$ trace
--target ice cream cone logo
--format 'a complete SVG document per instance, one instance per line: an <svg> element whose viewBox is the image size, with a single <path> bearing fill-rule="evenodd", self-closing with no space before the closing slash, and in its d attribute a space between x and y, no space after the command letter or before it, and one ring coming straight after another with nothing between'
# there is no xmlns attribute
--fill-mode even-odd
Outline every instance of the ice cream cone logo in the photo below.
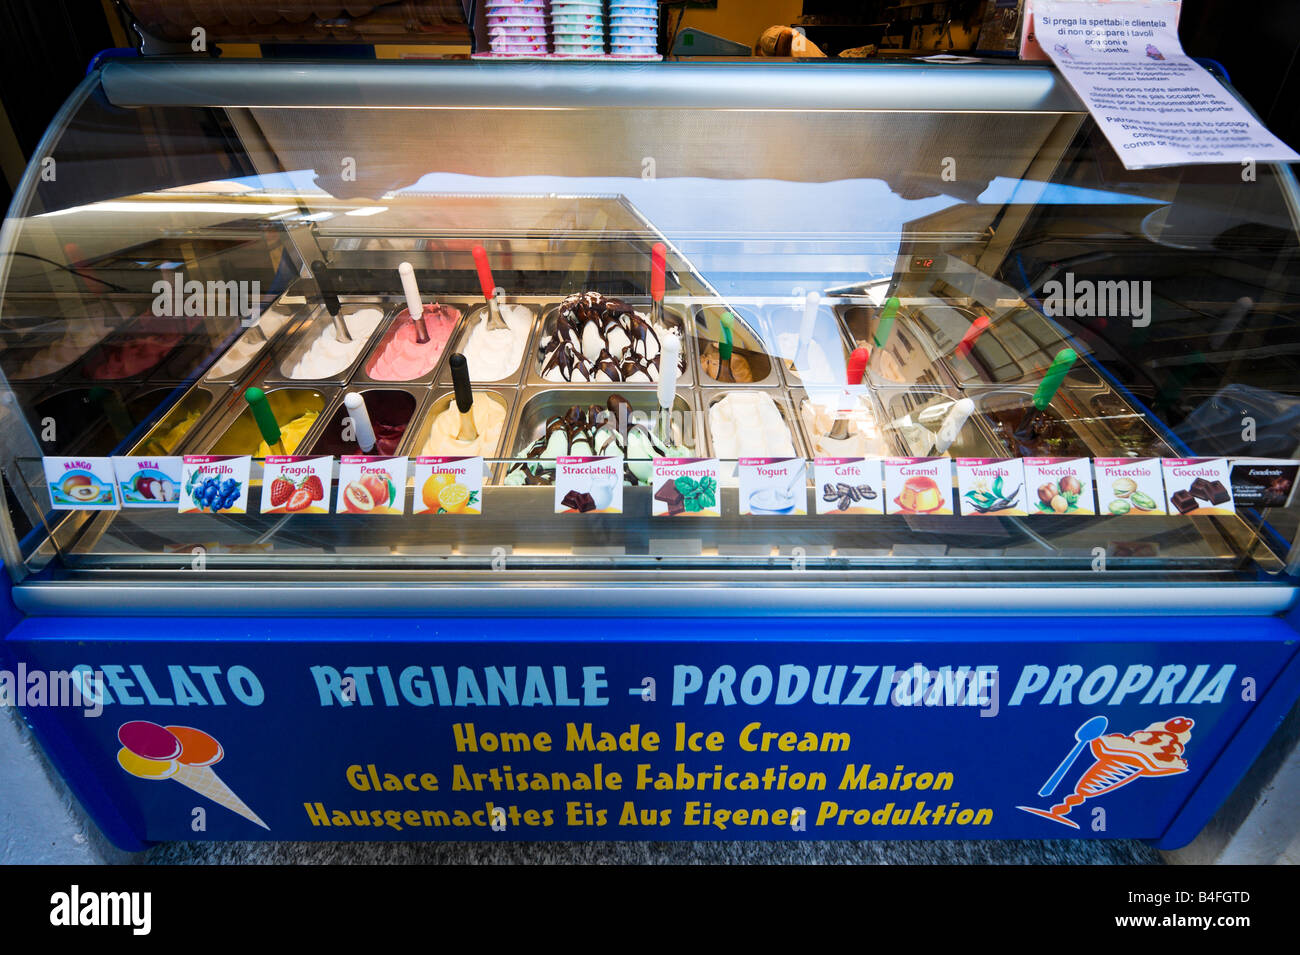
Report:
<svg viewBox="0 0 1300 955"><path fill-rule="evenodd" d="M1195 721L1189 718L1178 717L1155 723L1130 735L1117 733L1105 734L1107 723L1105 717L1095 717L1082 725L1076 733L1077 744L1040 791L1039 796L1049 796L1057 788L1071 766L1085 747L1091 749L1095 762L1079 778L1072 793L1049 809L1020 806L1023 811L1078 829L1078 823L1068 817L1071 810L1088 799L1102 795L1140 778L1174 775L1188 771L1188 764L1182 755Z"/></svg>
<svg viewBox="0 0 1300 955"><path fill-rule="evenodd" d="M119 726L118 738L122 746L117 755L119 764L129 775L148 780L173 780L269 831L269 827L220 779L211 767L225 756L220 743L210 735L198 729L182 726L165 726L146 721L130 721Z"/></svg>

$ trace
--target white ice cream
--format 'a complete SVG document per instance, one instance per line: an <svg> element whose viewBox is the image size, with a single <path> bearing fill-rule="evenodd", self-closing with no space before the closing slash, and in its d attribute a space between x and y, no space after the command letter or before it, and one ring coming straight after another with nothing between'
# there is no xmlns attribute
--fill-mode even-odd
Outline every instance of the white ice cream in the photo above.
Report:
<svg viewBox="0 0 1300 955"><path fill-rule="evenodd" d="M365 346L382 319L382 311L372 308L364 308L343 316L349 333L353 338L350 342L339 342L334 324L330 323L289 373L288 377L295 379L319 379L328 378L342 372L350 365Z"/></svg>
<svg viewBox="0 0 1300 955"><path fill-rule="evenodd" d="M795 332L777 335L778 352L785 359L787 368L795 370L803 384L843 384L844 372L837 374L832 370L825 352L816 340L810 341L805 356L798 356L799 344L799 336ZM801 359L796 363L796 357Z"/></svg>
<svg viewBox="0 0 1300 955"><path fill-rule="evenodd" d="M508 328L491 330L487 327L489 312L485 309L460 347L460 351L466 358L471 382L492 382L507 378L517 371L522 361L532 324L532 313L524 306L507 304L500 306L500 313Z"/></svg>
<svg viewBox="0 0 1300 955"><path fill-rule="evenodd" d="M709 408L709 426L712 437L714 454L718 459L731 460L748 457L788 458L796 456L790 432L774 401L767 394L757 391L730 393Z"/></svg>
<svg viewBox="0 0 1300 955"><path fill-rule="evenodd" d="M861 457L888 456L889 451L869 402L861 396L852 396L845 399L816 404L807 400L802 403L801 416L817 456L836 457ZM849 436L841 440L828 437L836 422L846 418L849 423Z"/></svg>

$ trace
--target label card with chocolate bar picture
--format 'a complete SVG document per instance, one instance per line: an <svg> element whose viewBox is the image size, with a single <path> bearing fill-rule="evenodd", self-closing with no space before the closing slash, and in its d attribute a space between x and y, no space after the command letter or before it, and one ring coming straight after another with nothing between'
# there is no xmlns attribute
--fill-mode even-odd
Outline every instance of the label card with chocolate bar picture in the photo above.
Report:
<svg viewBox="0 0 1300 955"><path fill-rule="evenodd" d="M883 479L885 491L885 513L893 515L952 515L954 511L954 499L952 483L952 458L936 457L882 458Z"/></svg>
<svg viewBox="0 0 1300 955"><path fill-rule="evenodd" d="M807 515L807 462L801 458L740 458L738 462L739 487L738 494L739 514L754 516L784 516Z"/></svg>
<svg viewBox="0 0 1300 955"><path fill-rule="evenodd" d="M843 516L858 515L880 515L884 513L883 473L880 458L838 457L819 457L814 460L816 514L821 515Z"/></svg>
<svg viewBox="0 0 1300 955"><path fill-rule="evenodd" d="M1162 459L1163 472L1169 515L1225 515L1235 513L1231 490L1229 462L1223 458L1197 458L1175 459Z"/></svg>
<svg viewBox="0 0 1300 955"><path fill-rule="evenodd" d="M623 509L623 458L615 456L567 456L557 458L555 482L555 514L574 513L578 514L599 513L620 514Z"/></svg>
<svg viewBox="0 0 1300 955"><path fill-rule="evenodd" d="M1160 458L1098 458L1094 460L1099 513L1103 516L1128 516L1163 515L1167 513L1161 462Z"/></svg>
<svg viewBox="0 0 1300 955"><path fill-rule="evenodd" d="M961 517L1012 516L1026 516L1026 486L1023 466L1020 458L959 458L954 461L958 482L958 495Z"/></svg>
<svg viewBox="0 0 1300 955"><path fill-rule="evenodd" d="M1070 458L1032 457L1023 459L1029 515L1046 516L1096 515L1095 493L1091 458Z"/></svg>
<svg viewBox="0 0 1300 955"><path fill-rule="evenodd" d="M1284 459L1254 458L1245 458L1231 460L1229 485L1235 507L1289 507L1294 496L1298 477L1300 477L1300 462Z"/></svg>
<svg viewBox="0 0 1300 955"><path fill-rule="evenodd" d="M413 514L478 516L482 513L484 464L483 457L433 456L421 456L414 459L414 479Z"/></svg>
<svg viewBox="0 0 1300 955"><path fill-rule="evenodd" d="M720 517L719 464L716 458L654 458L652 465L652 517Z"/></svg>

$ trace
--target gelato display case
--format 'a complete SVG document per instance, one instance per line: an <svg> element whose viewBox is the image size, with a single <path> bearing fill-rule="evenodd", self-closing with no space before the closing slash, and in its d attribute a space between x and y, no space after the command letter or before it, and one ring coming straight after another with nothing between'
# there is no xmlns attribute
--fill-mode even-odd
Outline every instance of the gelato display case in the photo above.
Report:
<svg viewBox="0 0 1300 955"><path fill-rule="evenodd" d="M1125 169L1064 81L1042 64L492 64L143 58L109 61L90 74L51 126L0 231L0 370L7 616L0 665L63 676L78 706L16 700L53 762L109 838L127 848L167 839L1140 838L1175 846L1195 836L1262 748L1300 689L1294 622L1300 379L1289 369L1300 346L1297 182L1285 166Z"/></svg>

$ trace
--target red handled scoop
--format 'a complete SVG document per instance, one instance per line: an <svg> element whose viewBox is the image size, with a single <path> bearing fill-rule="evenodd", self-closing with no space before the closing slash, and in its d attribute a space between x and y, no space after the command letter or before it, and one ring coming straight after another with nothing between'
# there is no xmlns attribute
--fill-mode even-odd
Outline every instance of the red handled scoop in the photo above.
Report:
<svg viewBox="0 0 1300 955"><path fill-rule="evenodd" d="M472 251L482 291L488 306L488 316L487 327L491 330L495 330L508 328L507 324L501 316L500 311L500 304L496 293L497 287L494 281L487 253L483 245L475 245Z"/></svg>

